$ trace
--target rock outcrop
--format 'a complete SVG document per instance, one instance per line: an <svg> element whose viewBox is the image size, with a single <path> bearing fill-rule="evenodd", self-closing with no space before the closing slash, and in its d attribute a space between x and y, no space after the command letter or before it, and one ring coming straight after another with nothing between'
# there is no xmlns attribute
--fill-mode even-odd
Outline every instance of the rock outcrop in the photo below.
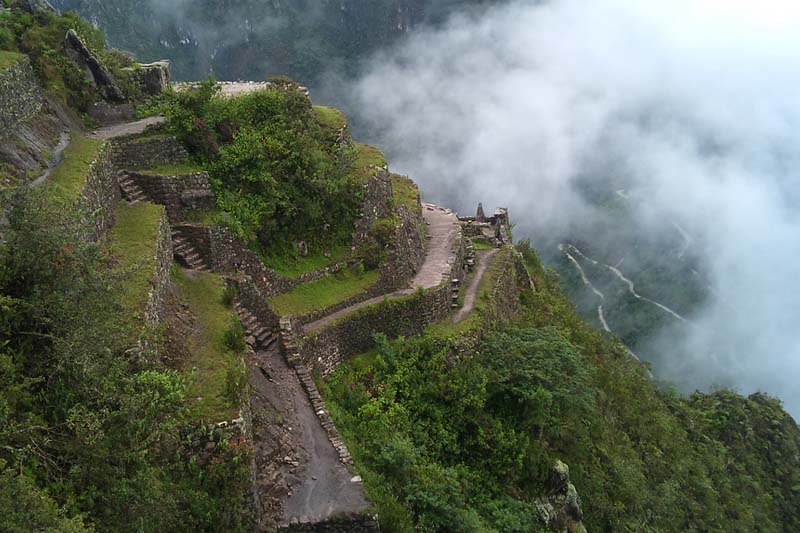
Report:
<svg viewBox="0 0 800 533"><path fill-rule="evenodd" d="M76 62L84 67L88 72L96 85L105 99L111 102L125 102L125 97L116 80L108 69L85 44L75 31L70 29L67 33L66 38L66 47L68 52Z"/></svg>
<svg viewBox="0 0 800 533"><path fill-rule="evenodd" d="M582 522L583 515L580 498L574 485L570 482L569 467L558 459L553 467L546 485L547 494L537 500L537 506L541 520L545 523L549 530L564 533L586 533L586 529Z"/></svg>
<svg viewBox="0 0 800 533"><path fill-rule="evenodd" d="M155 96L160 94L170 86L171 79L170 72L170 60L161 60L147 64L138 64L125 70L130 73L132 78L138 85L142 93L148 96Z"/></svg>

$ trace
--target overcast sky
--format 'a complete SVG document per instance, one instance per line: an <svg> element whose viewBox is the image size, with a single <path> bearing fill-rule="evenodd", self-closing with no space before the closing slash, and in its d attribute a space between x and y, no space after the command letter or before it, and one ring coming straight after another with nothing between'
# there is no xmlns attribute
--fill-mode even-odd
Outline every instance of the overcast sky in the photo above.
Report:
<svg viewBox="0 0 800 533"><path fill-rule="evenodd" d="M574 191L577 178L609 181L609 169L626 179L641 200L639 217L644 227L677 221L693 235L716 294L693 323L691 335L664 334L672 353L671 362L657 367L658 375L690 388L726 383L745 393L764 390L780 397L795 416L800 415L800 218L800 3L765 0L757 2L702 0L563 0L542 3L517 1L479 16L454 18L444 29L418 33L399 49L376 58L353 92L359 108L383 133L385 146L392 147L392 167L417 179L428 197L470 208L480 200L485 206L508 205L515 220L535 241L542 232L559 232L591 211Z"/></svg>

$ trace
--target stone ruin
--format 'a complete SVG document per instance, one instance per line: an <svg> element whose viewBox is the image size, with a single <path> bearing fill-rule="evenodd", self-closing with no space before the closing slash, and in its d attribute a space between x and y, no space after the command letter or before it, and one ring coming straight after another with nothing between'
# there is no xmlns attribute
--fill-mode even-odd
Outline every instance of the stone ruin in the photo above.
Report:
<svg viewBox="0 0 800 533"><path fill-rule="evenodd" d="M489 217L486 216L482 204L479 202L475 217L458 217L463 229L464 235L471 238L475 241L482 242L498 247L512 243L510 232L510 227L508 209L503 207L496 208L493 215Z"/></svg>

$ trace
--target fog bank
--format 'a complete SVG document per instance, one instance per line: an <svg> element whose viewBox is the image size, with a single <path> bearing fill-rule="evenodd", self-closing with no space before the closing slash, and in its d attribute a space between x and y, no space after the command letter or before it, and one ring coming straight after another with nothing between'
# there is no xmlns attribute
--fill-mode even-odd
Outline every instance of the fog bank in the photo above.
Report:
<svg viewBox="0 0 800 533"><path fill-rule="evenodd" d="M427 197L471 210L479 200L486 206L507 205L520 233L536 240L579 230L591 239L591 218L596 207L587 203L577 184L633 190L635 223L651 229L678 224L689 233L714 295L692 315L688 331L664 331L655 373L687 390L727 384L746 394L761 389L781 398L796 417L800 412L800 396L796 384L800 375L800 217L800 36L800 5L772 0L757 2L698 0L639 2L634 0L560 1L542 3L517 1L480 15L453 17L444 29L418 32L392 53L378 55L353 91L353 105L380 135L395 171L407 173L419 181Z"/></svg>

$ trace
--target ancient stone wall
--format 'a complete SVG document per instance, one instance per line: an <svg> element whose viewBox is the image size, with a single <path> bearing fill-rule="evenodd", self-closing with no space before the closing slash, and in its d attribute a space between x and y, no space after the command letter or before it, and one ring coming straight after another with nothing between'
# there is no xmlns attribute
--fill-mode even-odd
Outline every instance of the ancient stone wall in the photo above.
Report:
<svg viewBox="0 0 800 533"><path fill-rule="evenodd" d="M170 284L170 271L173 261L173 254L170 225L166 214L163 210L159 223L159 238L155 252L156 270L152 279L150 291L148 298L145 319L148 325L156 327L160 324L164 317L165 303Z"/></svg>
<svg viewBox="0 0 800 533"><path fill-rule="evenodd" d="M216 272L227 273L242 273L250 277L265 298L289 292L299 285L317 280L351 266L352 261L348 260L338 262L322 269L304 274L295 278L287 278L266 267L257 254L247 248L227 229L218 225L204 225L187 223L174 225L191 243L211 269Z"/></svg>
<svg viewBox="0 0 800 533"><path fill-rule="evenodd" d="M308 522L304 523L299 521L279 529L279 531L302 533L374 533L380 531L377 517L369 514L357 514L355 515L338 515L322 522Z"/></svg>
<svg viewBox="0 0 800 533"><path fill-rule="evenodd" d="M402 336L422 335L426 326L444 319L450 315L455 294L453 279L463 279L466 272L464 243L460 234L451 253L453 260L450 273L444 274L440 283L433 288L394 298L388 298L381 303L365 307L354 312L299 340L299 354L305 364L324 376L329 374L339 366L348 357L368 351L374 346L373 334L382 333L391 338Z"/></svg>
<svg viewBox="0 0 800 533"><path fill-rule="evenodd" d="M187 212L197 209L210 209L216 207L216 198L211 186L207 172L197 172L185 175L156 175L129 171L125 174L137 184L152 202L166 206L170 220L177 221L183 219Z"/></svg>
<svg viewBox="0 0 800 533"><path fill-rule="evenodd" d="M128 170L134 170L148 168L161 165L169 165L179 163L188 159L189 155L183 146L176 138L167 136L155 136L157 137L134 138L118 140L114 144L114 160L118 168Z"/></svg>
<svg viewBox="0 0 800 533"><path fill-rule="evenodd" d="M382 270L381 276L383 286L390 288L403 288L414 277L420 267L424 263L426 246L424 230L425 226L420 205L415 212L411 212L404 206L398 206L397 211L397 221L393 242L388 255L388 259Z"/></svg>
<svg viewBox="0 0 800 533"><path fill-rule="evenodd" d="M0 139L9 136L14 130L16 125L34 117L44 108L44 97L28 58L26 56L13 66L0 70Z"/></svg>
<svg viewBox="0 0 800 533"><path fill-rule="evenodd" d="M241 275L239 277L230 279L230 283L234 283L237 288L237 297L242 306L259 319L260 324L268 328L273 331L277 331L279 327L279 318L270 307L265 297L258 287L249 276Z"/></svg>
<svg viewBox="0 0 800 533"><path fill-rule="evenodd" d="M81 197L78 203L78 208L85 225L88 239L99 240L115 224L115 211L121 197L117 179L117 175L113 160L111 143L106 142L100 149L94 160L90 163Z"/></svg>

